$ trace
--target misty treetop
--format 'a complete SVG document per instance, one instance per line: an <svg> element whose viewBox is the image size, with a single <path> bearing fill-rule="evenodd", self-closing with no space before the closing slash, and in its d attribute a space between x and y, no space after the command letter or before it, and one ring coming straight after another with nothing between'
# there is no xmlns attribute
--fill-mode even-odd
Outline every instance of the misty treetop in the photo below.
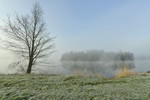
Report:
<svg viewBox="0 0 150 100"><path fill-rule="evenodd" d="M132 53L128 52L106 52L102 50L89 50L91 51L82 52L84 51L78 52L71 52L63 54L61 58L61 61L113 61L111 60L116 61L133 61L134 59L134 55Z"/></svg>
<svg viewBox="0 0 150 100"><path fill-rule="evenodd" d="M62 55L61 60L62 66L69 69L70 71L81 70L85 71L86 70L88 72L104 72L110 68L114 70L117 69L121 68L126 67L130 69L134 68L135 67L134 64L134 55L132 53L128 52L106 52L102 50L89 50L91 51L82 52L84 51L78 52L72 52L66 53Z"/></svg>

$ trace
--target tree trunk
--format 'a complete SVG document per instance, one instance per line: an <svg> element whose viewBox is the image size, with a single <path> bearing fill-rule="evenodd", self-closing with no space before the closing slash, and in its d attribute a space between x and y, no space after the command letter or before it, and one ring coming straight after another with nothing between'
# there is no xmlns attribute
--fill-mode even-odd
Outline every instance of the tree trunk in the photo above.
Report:
<svg viewBox="0 0 150 100"><path fill-rule="evenodd" d="M26 73L27 74L31 74L32 69L32 65L33 61L31 58L29 61L28 67Z"/></svg>

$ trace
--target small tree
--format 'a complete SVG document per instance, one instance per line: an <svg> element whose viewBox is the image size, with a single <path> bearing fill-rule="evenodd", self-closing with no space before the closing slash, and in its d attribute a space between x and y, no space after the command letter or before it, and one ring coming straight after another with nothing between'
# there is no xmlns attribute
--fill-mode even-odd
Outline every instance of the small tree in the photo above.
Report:
<svg viewBox="0 0 150 100"><path fill-rule="evenodd" d="M4 20L5 24L4 26L0 26L0 30L5 33L6 33L6 36L10 39L6 39L4 40L5 44L3 46L8 49L16 53L17 54L21 54L22 57L27 60L28 65L26 71L27 74L30 74L32 70L33 65L37 64L36 63L41 61L41 59L46 58L53 53L52 49L54 46L54 42L53 44L54 37L50 37L50 34L47 32L46 25L43 18L43 13L42 9L39 5L38 3L35 3L31 12L31 15L29 15L23 16L25 15L19 16L17 13L16 15L14 19L15 20L11 20L9 16L5 22Z"/></svg>

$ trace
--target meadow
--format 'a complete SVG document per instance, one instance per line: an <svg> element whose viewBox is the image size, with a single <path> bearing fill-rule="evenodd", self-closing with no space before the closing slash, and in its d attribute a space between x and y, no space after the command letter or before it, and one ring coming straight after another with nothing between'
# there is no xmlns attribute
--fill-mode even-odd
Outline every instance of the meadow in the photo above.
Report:
<svg viewBox="0 0 150 100"><path fill-rule="evenodd" d="M116 78L108 79L98 76L92 76L72 75L32 75L34 74L28 75L0 75L0 100L150 100L150 74L142 73L144 74L138 74L123 78Z"/></svg>

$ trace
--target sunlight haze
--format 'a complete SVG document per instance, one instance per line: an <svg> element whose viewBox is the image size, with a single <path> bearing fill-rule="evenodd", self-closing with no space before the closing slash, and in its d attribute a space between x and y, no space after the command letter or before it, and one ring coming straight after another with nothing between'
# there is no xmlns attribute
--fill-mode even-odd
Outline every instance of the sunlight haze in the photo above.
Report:
<svg viewBox="0 0 150 100"><path fill-rule="evenodd" d="M150 1L148 0L0 0L0 25L3 25L3 20L7 19L7 15L14 17L15 13L24 15L30 13L32 6L35 1L39 2L44 12L44 18L47 25L48 30L52 36L56 36L55 43L56 47L55 48L55 53L51 56L50 60L54 62L59 62L61 55L67 52L74 51L98 50L113 51L128 51L133 53L135 57L138 56L150 56L150 5L149 7ZM11 54L6 51L1 50L0 55L0 64L1 64L0 68L5 68L1 66L5 66L12 61ZM1 31L0 35L4 34Z"/></svg>

